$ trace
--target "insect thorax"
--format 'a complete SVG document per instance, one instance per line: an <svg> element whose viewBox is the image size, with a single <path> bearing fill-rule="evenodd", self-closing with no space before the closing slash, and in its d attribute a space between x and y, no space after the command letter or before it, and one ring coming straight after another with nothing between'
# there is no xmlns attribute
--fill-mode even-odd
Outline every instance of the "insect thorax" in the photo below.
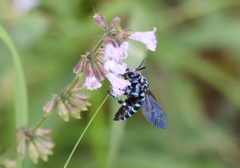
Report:
<svg viewBox="0 0 240 168"><path fill-rule="evenodd" d="M128 97L129 98L140 98L142 102L143 99L144 101L145 95L146 91L147 93L148 87L148 82L145 77L142 76L139 71L137 71L134 69L127 69L126 73L123 75L125 79L130 81L131 83L131 85L126 88L125 96L126 94Z"/></svg>

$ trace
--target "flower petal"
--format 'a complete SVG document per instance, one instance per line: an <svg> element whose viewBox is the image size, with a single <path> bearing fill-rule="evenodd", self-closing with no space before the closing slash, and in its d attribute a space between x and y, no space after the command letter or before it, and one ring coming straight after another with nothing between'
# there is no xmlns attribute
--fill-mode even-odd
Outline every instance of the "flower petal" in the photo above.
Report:
<svg viewBox="0 0 240 168"><path fill-rule="evenodd" d="M118 64L112 69L112 73L116 76L120 75L119 74L123 75L126 71L126 68L125 63L123 64Z"/></svg>
<svg viewBox="0 0 240 168"><path fill-rule="evenodd" d="M85 85L86 85L88 90L92 90L96 89L96 90L102 86L102 84L98 82L96 78L95 77L95 76L91 77L86 77L86 80Z"/></svg>
<svg viewBox="0 0 240 168"><path fill-rule="evenodd" d="M110 82L112 86L113 92L112 94L115 96L124 94L125 91L124 91L127 86L131 85L131 83L127 80L126 80L119 78L112 73L108 73L107 75L106 73L106 76Z"/></svg>
<svg viewBox="0 0 240 168"><path fill-rule="evenodd" d="M111 70L112 70L117 66L118 62L115 60L111 58L107 59L106 61L104 61L103 65L104 63L104 69L108 71Z"/></svg>
<svg viewBox="0 0 240 168"><path fill-rule="evenodd" d="M145 44L147 48L148 49L152 51L155 51L157 42L155 34L155 31L158 30L154 27L153 31L141 32L137 32L133 33L130 37L129 35L129 39L135 40L141 42Z"/></svg>
<svg viewBox="0 0 240 168"><path fill-rule="evenodd" d="M124 59L127 58L127 54L128 56L127 52L129 44L128 42L123 42L120 46L121 51L126 55L120 59Z"/></svg>
<svg viewBox="0 0 240 168"><path fill-rule="evenodd" d="M123 66L123 62L121 60L126 58L127 56L127 51L129 44L128 42L124 42L119 46L121 47L115 47L111 44L107 44L106 47L106 49L104 55L104 60L103 64L105 69L109 71L110 69L116 76L120 74L124 74L125 72L126 67L125 64ZM125 54L124 58L123 55L123 54Z"/></svg>

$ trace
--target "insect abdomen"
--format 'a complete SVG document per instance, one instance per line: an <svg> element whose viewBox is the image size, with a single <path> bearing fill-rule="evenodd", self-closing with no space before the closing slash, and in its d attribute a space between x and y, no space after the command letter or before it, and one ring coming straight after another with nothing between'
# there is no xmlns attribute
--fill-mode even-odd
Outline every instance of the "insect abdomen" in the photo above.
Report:
<svg viewBox="0 0 240 168"><path fill-rule="evenodd" d="M126 102L127 106L121 106L121 107L115 115L115 116L114 120L118 121L125 120L130 117L138 111L138 110L141 106L140 101L137 99L136 98L137 102L132 102L132 100L131 99L127 99ZM131 105L127 104L130 102L131 102Z"/></svg>

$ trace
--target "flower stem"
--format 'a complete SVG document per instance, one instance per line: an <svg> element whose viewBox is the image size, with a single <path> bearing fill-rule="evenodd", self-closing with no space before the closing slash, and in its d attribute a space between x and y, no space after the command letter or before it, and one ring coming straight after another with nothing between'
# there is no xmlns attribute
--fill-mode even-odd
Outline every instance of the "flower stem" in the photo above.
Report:
<svg viewBox="0 0 240 168"><path fill-rule="evenodd" d="M99 49L103 44L104 43L103 38L102 38L95 47L90 53L88 57L89 59L91 55L93 57L94 57L96 53L97 53Z"/></svg>
<svg viewBox="0 0 240 168"><path fill-rule="evenodd" d="M46 117L44 116L38 123L29 133L29 135L33 134L44 122L48 117Z"/></svg>
<svg viewBox="0 0 240 168"><path fill-rule="evenodd" d="M66 97L71 91L77 83L79 80L79 76L76 76L74 80L71 84L72 85L68 86L64 93L61 97L61 99L67 98Z"/></svg>
<svg viewBox="0 0 240 168"><path fill-rule="evenodd" d="M72 157L72 156L80 142L83 136L92 122L95 117L102 106L105 102L109 96L109 94L108 94L99 107L94 114L85 128L83 132L79 138L72 151L68 158L68 159L65 164L64 167L65 168L67 168L68 165L70 160Z"/></svg>
<svg viewBox="0 0 240 168"><path fill-rule="evenodd" d="M68 86L64 93L61 97L61 99L67 98L66 97L71 91L77 83L78 82L80 77L78 76L76 76L72 83ZM33 134L44 122L48 117L48 116L46 117L44 116L29 133L29 135Z"/></svg>

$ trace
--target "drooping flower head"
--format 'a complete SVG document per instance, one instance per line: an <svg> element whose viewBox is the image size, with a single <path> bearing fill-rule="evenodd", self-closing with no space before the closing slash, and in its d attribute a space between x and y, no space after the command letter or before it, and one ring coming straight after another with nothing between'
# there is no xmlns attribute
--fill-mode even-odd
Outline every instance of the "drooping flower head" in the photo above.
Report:
<svg viewBox="0 0 240 168"><path fill-rule="evenodd" d="M130 85L129 81L122 78L122 75L126 72L127 64L122 60L128 57L127 52L129 44L126 40L129 39L136 40L144 43L149 50L155 51L157 42L155 34L156 28L153 29L153 31L143 32L134 32L128 29L123 29L120 24L122 20L118 17L114 17L108 27L101 14L94 14L94 19L97 23L104 31L104 36L101 45L99 45L97 50L94 49L85 55L82 56L79 62L74 69L74 73L79 74L85 72L86 78L85 84L88 90L92 90L100 88L102 85L100 82L106 77L110 82L112 86L113 91L113 95L122 95L125 91L126 87Z"/></svg>
<svg viewBox="0 0 240 168"><path fill-rule="evenodd" d="M69 114L70 114L75 118L79 119L81 118L80 115L81 111L86 111L88 106L92 105L87 101L89 100L91 96L90 95L86 93L82 93L82 89L86 87L82 84L84 83L82 79L78 79L78 80L74 87L68 94L65 94L67 89L71 86L70 85L62 92L61 96L59 96L55 94L53 94L51 99L43 106L43 109L45 117L51 114L54 109L57 109L58 111L59 116L65 121L69 121ZM92 82L88 85L93 86ZM94 77L89 77L92 78Z"/></svg>
<svg viewBox="0 0 240 168"><path fill-rule="evenodd" d="M20 128L15 134L17 141L18 145L17 148L17 152L24 157L28 148L29 152L28 152L32 161L36 164L38 162L38 158L41 157L43 161L48 161L48 155L52 155L53 154L52 149L53 149L55 145L52 140L51 135L50 137L51 130L47 129L38 129L33 133L31 133L31 130L26 128Z"/></svg>

